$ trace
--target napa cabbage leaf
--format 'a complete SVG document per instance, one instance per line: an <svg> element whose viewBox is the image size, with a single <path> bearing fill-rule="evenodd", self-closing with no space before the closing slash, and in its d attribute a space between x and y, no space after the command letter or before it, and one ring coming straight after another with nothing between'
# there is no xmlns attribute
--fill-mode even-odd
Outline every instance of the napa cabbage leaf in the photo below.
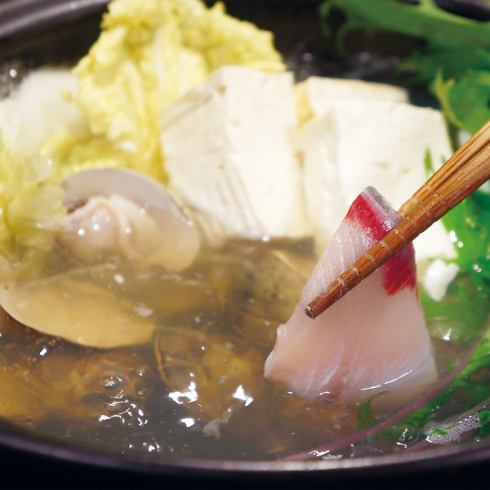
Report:
<svg viewBox="0 0 490 490"><path fill-rule="evenodd" d="M2 260L0 267L0 273L5 280L5 274L31 272L38 270L42 265L47 252L51 249L55 236L54 232L60 229L66 212L63 203L64 194L61 188L53 179L53 174L50 170L42 167L39 162L27 159L23 156L13 154L5 145L0 142L0 256Z"/></svg>
<svg viewBox="0 0 490 490"><path fill-rule="evenodd" d="M100 154L107 164L113 165L111 160L122 161L123 165L155 178L165 179L160 148L160 131L159 118L165 107L220 66L233 64L271 71L283 71L284 67L281 57L274 47L272 33L259 29L251 23L235 19L227 15L222 4L218 3L209 9L199 0L116 0L111 3L102 23L102 31L98 39L74 70L79 82L79 92L74 99L87 119L90 130L89 136L77 142L70 142L69 137L59 142L63 149L61 153L51 145L51 152L60 159L81 165Z"/></svg>
<svg viewBox="0 0 490 490"><path fill-rule="evenodd" d="M281 57L274 47L272 34L250 23L231 18L219 2L209 9L199 0L113 0L103 18L100 36L70 74L63 70L35 72L26 79L12 99L2 101L0 108L0 207L0 255L20 266L43 262L39 259L53 244L53 231L57 230L64 214L61 182L64 177L80 170L96 167L119 167L130 168L161 181L166 181L160 146L160 116L165 107L220 66L234 64L269 71L283 71L284 67Z"/></svg>

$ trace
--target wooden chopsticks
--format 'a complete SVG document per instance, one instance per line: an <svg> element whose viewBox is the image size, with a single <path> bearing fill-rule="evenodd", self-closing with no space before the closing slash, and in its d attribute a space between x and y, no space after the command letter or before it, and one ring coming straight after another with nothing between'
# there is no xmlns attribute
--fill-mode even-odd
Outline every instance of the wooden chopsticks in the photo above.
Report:
<svg viewBox="0 0 490 490"><path fill-rule="evenodd" d="M490 178L490 120L481 129L458 150L399 210L400 220L395 227L334 281L304 309L306 314L314 319L398 252Z"/></svg>

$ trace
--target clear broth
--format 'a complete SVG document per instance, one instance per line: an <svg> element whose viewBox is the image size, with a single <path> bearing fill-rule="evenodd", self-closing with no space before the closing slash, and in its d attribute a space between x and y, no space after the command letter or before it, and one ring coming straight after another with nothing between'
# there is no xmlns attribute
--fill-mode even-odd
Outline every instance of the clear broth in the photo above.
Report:
<svg viewBox="0 0 490 490"><path fill-rule="evenodd" d="M363 426L358 407L348 407L333 401L307 403L282 388L263 379L263 363L274 344L276 328L289 317L316 259L312 241L231 241L218 251L204 249L191 269L178 274L156 268L140 271L123 259L112 257L91 267L81 266L55 249L42 276L71 275L76 282L96 284L132 305L135 313L153 321L156 326L154 337L146 344L116 349L98 349L81 347L58 338L46 336L23 326L3 313L0 324L0 373L3 395L0 404L0 417L33 431L53 438L106 449L122 454L134 451L172 456L226 459L269 459L308 450L354 432ZM433 326L435 352L442 373L454 368L454 360L462 357L467 344L443 338L452 320L440 317ZM399 451L404 445L394 441L382 441L357 448L357 454ZM387 414L375 414L379 419Z"/></svg>

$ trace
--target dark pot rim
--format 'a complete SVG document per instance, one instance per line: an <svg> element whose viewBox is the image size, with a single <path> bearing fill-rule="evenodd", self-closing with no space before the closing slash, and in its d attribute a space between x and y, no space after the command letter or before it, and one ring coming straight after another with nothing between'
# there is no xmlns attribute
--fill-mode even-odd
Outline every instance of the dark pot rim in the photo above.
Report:
<svg viewBox="0 0 490 490"><path fill-rule="evenodd" d="M7 450L12 450L46 459L100 468L144 473L174 475L199 476L221 476L225 474L235 476L242 474L270 475L299 474L307 473L349 476L380 475L387 476L459 467L486 462L490 462L490 439L481 444L476 442L458 446L448 447L444 446L427 449L422 452L408 452L391 455L345 459L329 459L309 461L285 461L278 460L256 461L222 460L160 457L142 454L120 455L103 450L58 441L31 433L21 428L6 423L0 425L0 447ZM77 19L102 10L109 0L9 0L0 5L0 40L31 33L67 21Z"/></svg>
<svg viewBox="0 0 490 490"><path fill-rule="evenodd" d="M428 472L458 468L468 465L490 462L490 439L484 443L472 442L462 446L442 446L417 452L409 452L382 456L302 461L269 460L263 461L199 459L176 457L159 457L143 454L120 455L107 451L54 440L27 432L19 428L8 426L0 428L0 446L6 449L14 450L48 459L101 468L151 474L179 475L212 477L225 475L236 476L242 474L267 475L291 475L309 473L348 477L353 476L386 476Z"/></svg>
<svg viewBox="0 0 490 490"><path fill-rule="evenodd" d="M60 0L8 0L0 5L0 40L15 35L23 34L27 31L36 31L57 23L61 21L65 21L79 18L102 9L107 4L109 0L70 0L66 1Z"/></svg>

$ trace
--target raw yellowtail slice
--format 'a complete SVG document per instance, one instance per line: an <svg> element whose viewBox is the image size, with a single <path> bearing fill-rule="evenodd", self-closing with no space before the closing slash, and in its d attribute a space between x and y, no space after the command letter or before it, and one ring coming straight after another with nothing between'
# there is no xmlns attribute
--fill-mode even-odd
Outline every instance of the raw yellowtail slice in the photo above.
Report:
<svg viewBox="0 0 490 490"><path fill-rule="evenodd" d="M308 318L304 311L306 305L328 286L334 279L387 233L398 220L397 214L373 188L368 188L354 201L342 223L330 242L303 291L301 299L290 319L278 328L276 344L265 364L265 377L284 384L292 391L305 399L327 398L353 404L376 395L375 406L386 408L398 407L421 394L436 381L437 377L430 339L416 289L416 273L413 246L408 246L315 320Z"/></svg>

